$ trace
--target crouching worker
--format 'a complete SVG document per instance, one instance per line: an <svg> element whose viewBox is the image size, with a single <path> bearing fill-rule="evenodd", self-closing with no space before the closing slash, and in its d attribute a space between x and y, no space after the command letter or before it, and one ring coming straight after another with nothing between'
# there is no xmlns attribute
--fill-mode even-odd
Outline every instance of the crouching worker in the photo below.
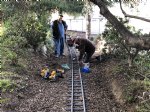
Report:
<svg viewBox="0 0 150 112"><path fill-rule="evenodd" d="M82 61L84 55L85 56L84 65L85 66L86 64L89 68L90 57L91 58L95 51L95 47L90 40L83 38L75 38L72 40L74 44L75 44L77 49L78 49L80 54L79 55L79 59L78 59L81 65Z"/></svg>

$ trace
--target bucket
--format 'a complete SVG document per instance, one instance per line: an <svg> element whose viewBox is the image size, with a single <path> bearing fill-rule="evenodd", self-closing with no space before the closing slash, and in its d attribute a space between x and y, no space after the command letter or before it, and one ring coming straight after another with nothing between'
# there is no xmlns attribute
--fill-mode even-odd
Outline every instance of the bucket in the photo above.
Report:
<svg viewBox="0 0 150 112"><path fill-rule="evenodd" d="M84 67L85 68L89 68L90 67L90 63L83 63Z"/></svg>
<svg viewBox="0 0 150 112"><path fill-rule="evenodd" d="M90 71L90 69L85 67L84 66L81 70L81 72L85 73L89 73Z"/></svg>

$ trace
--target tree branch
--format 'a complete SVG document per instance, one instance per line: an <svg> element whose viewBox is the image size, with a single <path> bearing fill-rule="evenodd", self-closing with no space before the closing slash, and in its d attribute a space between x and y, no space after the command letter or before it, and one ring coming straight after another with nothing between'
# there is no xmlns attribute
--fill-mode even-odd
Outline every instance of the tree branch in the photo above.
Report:
<svg viewBox="0 0 150 112"><path fill-rule="evenodd" d="M92 2L100 8L100 14L104 16L113 26L121 36L121 38L123 38L128 46L141 50L149 50L150 48L150 37L141 37L133 35L132 32L131 32L116 18L109 10L103 2L102 0L89 0Z"/></svg>
<svg viewBox="0 0 150 112"><path fill-rule="evenodd" d="M128 14L123 10L121 0L119 0L120 6L120 8L125 17L128 17L138 19L148 22L150 22L150 20L145 18L133 15L130 15Z"/></svg>
<svg viewBox="0 0 150 112"><path fill-rule="evenodd" d="M130 53L130 51L125 44L120 41L120 44L125 48L128 53L129 55Z"/></svg>
<svg viewBox="0 0 150 112"><path fill-rule="evenodd" d="M135 58L139 52L139 50L137 48L136 51L132 56L134 56L131 58L135 59Z"/></svg>

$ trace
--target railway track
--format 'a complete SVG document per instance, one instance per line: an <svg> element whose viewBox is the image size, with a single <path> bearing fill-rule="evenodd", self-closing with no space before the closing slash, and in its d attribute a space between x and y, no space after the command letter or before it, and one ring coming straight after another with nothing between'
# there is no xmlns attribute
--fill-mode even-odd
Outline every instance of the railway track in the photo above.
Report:
<svg viewBox="0 0 150 112"><path fill-rule="evenodd" d="M71 67L71 72L68 79L68 86L69 90L68 88L67 102L67 106L66 111L71 112L86 112L84 92L84 88L82 79L81 75L80 68L77 58L76 51L74 47L68 47L70 55Z"/></svg>

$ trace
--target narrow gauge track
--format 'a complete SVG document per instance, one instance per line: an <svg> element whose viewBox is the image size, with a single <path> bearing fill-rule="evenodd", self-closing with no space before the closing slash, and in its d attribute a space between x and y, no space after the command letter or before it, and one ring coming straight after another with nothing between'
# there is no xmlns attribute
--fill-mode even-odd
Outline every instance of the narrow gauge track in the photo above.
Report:
<svg viewBox="0 0 150 112"><path fill-rule="evenodd" d="M70 55L71 65L71 72L69 76L68 82L69 92L68 90L67 101L67 106L66 111L73 112L86 112L85 104L83 83L80 70L79 64L77 58L76 51L74 47L68 47Z"/></svg>

